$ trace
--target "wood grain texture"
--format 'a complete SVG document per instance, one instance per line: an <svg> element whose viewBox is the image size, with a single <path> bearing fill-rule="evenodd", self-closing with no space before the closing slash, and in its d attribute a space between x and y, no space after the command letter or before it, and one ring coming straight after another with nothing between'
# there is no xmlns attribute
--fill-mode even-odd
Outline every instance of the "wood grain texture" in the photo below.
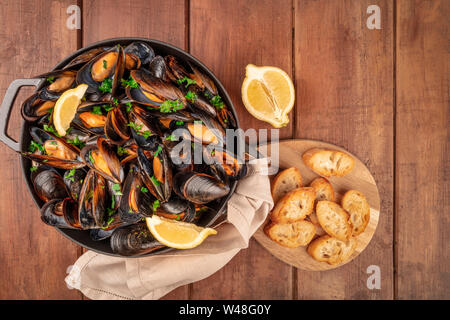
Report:
<svg viewBox="0 0 450 320"><path fill-rule="evenodd" d="M93 42L109 38L122 37L144 37L159 40L170 43L183 49L185 45L185 0L157 0L153 1L139 0L131 0L127 1L119 0L102 0L98 1L83 1L83 47ZM188 299L189 287L190 286L186 285L175 290L166 295L163 299Z"/></svg>
<svg viewBox="0 0 450 320"><path fill-rule="evenodd" d="M356 237L357 245L354 254L347 260L339 264L331 265L327 263L314 260L306 251L307 246L303 246L296 248L287 248L280 245L269 238L263 231L265 224L260 227L254 235L256 240L276 257L285 262L302 270L313 271L325 271L341 267L345 264L349 263L365 250L367 246L370 242L376 230L380 214L380 200L378 191L375 180L366 166L355 156L351 155L355 161L355 165L351 172L343 177L329 177L328 180L333 187L336 198L336 202L340 204L343 196L348 190L358 190L364 194L370 206L370 219L365 231ZM315 148L319 148L331 150L338 150L343 152L349 154L347 150L331 144L312 140L293 139L265 145L258 150L270 157L272 150L278 150L279 166L280 170L295 167L301 172L303 186L309 186L312 181L319 176L307 167L303 161L298 161L306 151ZM267 223L270 220L268 216Z"/></svg>
<svg viewBox="0 0 450 320"><path fill-rule="evenodd" d="M269 125L252 117L242 105L240 90L245 74L245 67L249 62L258 65L271 65L279 67L291 74L292 66L292 34L291 1L237 1L216 1L212 0L200 1L190 1L190 52L208 66L219 78L230 95L239 115L241 126L245 129L251 128L258 129L271 127ZM292 268L273 257L252 239L247 250L243 250L224 268L205 280L193 284L192 299L292 299ZM293 114L291 114L291 122L289 126L281 130L280 135L285 138L292 136Z"/></svg>
<svg viewBox="0 0 450 320"><path fill-rule="evenodd" d="M65 284L66 269L77 259L79 248L52 228L42 223L39 212L28 191L23 176L18 155L0 143L0 150L2 161L0 172L2 179L2 191L0 195L0 268L1 272L0 285L0 299L79 299L82 295L77 291L68 289ZM51 69L55 64L77 48L77 31L66 29L66 9L73 1L15 1L2 1L0 8L0 40L2 44L0 48L0 96L3 96L10 82L18 78L30 78ZM11 126L9 131L14 137L18 137L22 123L20 115L20 104L26 96L21 93L16 102L11 118ZM31 94L30 88L26 93Z"/></svg>
<svg viewBox="0 0 450 320"><path fill-rule="evenodd" d="M393 80L393 1L325 1L297 0L295 4L295 74L297 94L297 123L295 137L326 141L343 147L355 155L365 163L374 176L380 192L381 206L379 226L368 248L351 263L335 270L317 273L298 271L298 298L305 299L362 299L393 298L393 178L394 174L393 155L393 119L394 115L393 98L394 85ZM369 30L366 26L367 6L377 4L381 10L381 30ZM369 265L378 265L381 269L381 290L369 290L366 286L367 277L366 270Z"/></svg>
<svg viewBox="0 0 450 320"><path fill-rule="evenodd" d="M450 11L450 1L409 1L399 0L397 4L397 133L396 141L397 153L397 270L398 279L397 288L397 299L450 299L450 254L448 248L448 232L450 228L449 171L450 167L449 146L449 68L450 54L449 37L450 22L448 18Z"/></svg>

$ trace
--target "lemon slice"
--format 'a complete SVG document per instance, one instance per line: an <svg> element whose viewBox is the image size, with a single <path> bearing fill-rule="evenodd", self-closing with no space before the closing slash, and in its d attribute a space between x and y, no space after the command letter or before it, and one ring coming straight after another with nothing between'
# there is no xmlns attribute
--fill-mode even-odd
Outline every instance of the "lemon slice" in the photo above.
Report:
<svg viewBox="0 0 450 320"><path fill-rule="evenodd" d="M53 121L55 128L59 135L64 136L66 135L66 130L69 128L72 121L75 116L78 107L89 85L83 84L79 84L76 88L65 91L58 99L54 107L53 114Z"/></svg>
<svg viewBox="0 0 450 320"><path fill-rule="evenodd" d="M258 67L249 63L246 68L246 77L243 82L242 87L242 99L245 107L252 115L258 119L269 123L276 128L285 127L289 122L289 118L287 114L291 111L294 105L295 97L295 91L293 83L288 74L279 68L268 66Z"/></svg>
<svg viewBox="0 0 450 320"><path fill-rule="evenodd" d="M197 226L194 224L168 219L154 215L151 217L145 219L149 230L156 239L163 244L169 247L180 249L187 249L196 247L202 243L209 235L217 234L217 231L211 228L205 228Z"/></svg>

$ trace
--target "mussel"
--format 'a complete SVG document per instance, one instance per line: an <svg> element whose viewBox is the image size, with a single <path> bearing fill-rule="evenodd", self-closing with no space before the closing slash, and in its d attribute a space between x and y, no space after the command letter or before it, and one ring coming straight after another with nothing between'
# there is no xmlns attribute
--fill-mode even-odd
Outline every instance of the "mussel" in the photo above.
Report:
<svg viewBox="0 0 450 320"><path fill-rule="evenodd" d="M83 183L83 181L86 175L86 171L83 169L73 169L69 170L66 170L64 174L64 182L66 186L69 191L70 195L74 200L78 200Z"/></svg>
<svg viewBox="0 0 450 320"><path fill-rule="evenodd" d="M127 46L124 50L126 57L126 69L130 70L134 69L138 69L142 66L148 64L155 56L153 48L147 44L143 42L138 41L132 43Z"/></svg>
<svg viewBox="0 0 450 320"><path fill-rule="evenodd" d="M81 151L81 157L87 166L94 170L105 178L112 181L117 184L119 184L123 181L124 177L124 172L123 168L120 163L119 159L117 155L114 151L111 145L102 137L98 137L96 144L86 145Z"/></svg>
<svg viewBox="0 0 450 320"><path fill-rule="evenodd" d="M223 180L230 178L236 180L244 177L247 171L247 167L243 159L239 159L230 151L224 148L220 147L216 147L212 145L203 147L203 158L206 164L210 165L219 175Z"/></svg>
<svg viewBox="0 0 450 320"><path fill-rule="evenodd" d="M87 174L82 187L79 198L79 204L78 213L80 224L82 229L89 229L100 228L106 226L107 220L106 221L108 203L107 184L104 178L93 170L90 170Z"/></svg>
<svg viewBox="0 0 450 320"><path fill-rule="evenodd" d="M37 195L44 201L47 202L51 200L58 199L60 200L66 198L69 194L68 190L61 175L56 171L52 169L43 170L36 174L33 180L33 185Z"/></svg>
<svg viewBox="0 0 450 320"><path fill-rule="evenodd" d="M71 198L66 198L68 199L60 200L56 199L48 201L41 209L41 220L48 225L56 227L63 228L78 229L79 225L76 219L74 219L74 212L76 212L76 205Z"/></svg>
<svg viewBox="0 0 450 320"><path fill-rule="evenodd" d="M130 139L130 129L128 125L128 120L126 115L122 108L119 106L108 112L104 130L107 137L111 143L118 145L122 145Z"/></svg>
<svg viewBox="0 0 450 320"><path fill-rule="evenodd" d="M172 189L172 170L169 159L163 146L159 144L157 150L154 152L146 152L139 148L138 151L138 162L142 179L145 185L152 194L159 200L163 202L168 200L170 197Z"/></svg>
<svg viewBox="0 0 450 320"><path fill-rule="evenodd" d="M165 247L155 239L150 232L144 222L135 224L119 228L114 231L110 239L110 245L114 253L124 256L142 255Z"/></svg>
<svg viewBox="0 0 450 320"><path fill-rule="evenodd" d="M174 191L179 196L197 204L204 204L225 196L230 192L230 187L214 177L203 173L191 172L180 172L173 177Z"/></svg>

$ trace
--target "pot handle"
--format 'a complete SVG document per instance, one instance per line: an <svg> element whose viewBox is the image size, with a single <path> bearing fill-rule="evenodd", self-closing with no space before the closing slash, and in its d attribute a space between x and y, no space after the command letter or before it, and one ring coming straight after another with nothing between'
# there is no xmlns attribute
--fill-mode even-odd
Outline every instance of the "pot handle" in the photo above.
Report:
<svg viewBox="0 0 450 320"><path fill-rule="evenodd" d="M20 152L20 143L14 140L8 136L7 132L10 116L11 111L14 104L15 99L21 87L26 86L33 86L37 87L43 79L19 79L12 81L7 90L0 108L0 141L7 145L10 148L17 152Z"/></svg>

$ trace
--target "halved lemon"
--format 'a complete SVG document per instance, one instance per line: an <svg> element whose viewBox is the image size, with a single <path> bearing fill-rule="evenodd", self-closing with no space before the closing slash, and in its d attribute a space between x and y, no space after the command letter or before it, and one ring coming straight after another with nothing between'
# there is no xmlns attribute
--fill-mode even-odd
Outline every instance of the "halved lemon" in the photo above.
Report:
<svg viewBox="0 0 450 320"><path fill-rule="evenodd" d="M66 130L69 128L72 121L75 116L78 107L89 85L83 84L79 84L76 88L70 89L64 92L58 99L54 107L53 114L53 121L55 128L59 135L64 136L66 135Z"/></svg>
<svg viewBox="0 0 450 320"><path fill-rule="evenodd" d="M293 108L295 100L295 91L293 83L288 74L284 71L278 68L269 66L258 67L250 63L246 68L246 77L243 82L241 90L243 103L246 108L252 115L258 119L269 123L276 128L280 128L286 126L289 122L288 114Z"/></svg>
<svg viewBox="0 0 450 320"><path fill-rule="evenodd" d="M196 247L202 243L209 235L217 234L217 231L211 228L206 228L200 227L194 224L168 219L154 215L151 217L145 219L149 230L156 239L163 244L169 247L180 249L187 249Z"/></svg>

